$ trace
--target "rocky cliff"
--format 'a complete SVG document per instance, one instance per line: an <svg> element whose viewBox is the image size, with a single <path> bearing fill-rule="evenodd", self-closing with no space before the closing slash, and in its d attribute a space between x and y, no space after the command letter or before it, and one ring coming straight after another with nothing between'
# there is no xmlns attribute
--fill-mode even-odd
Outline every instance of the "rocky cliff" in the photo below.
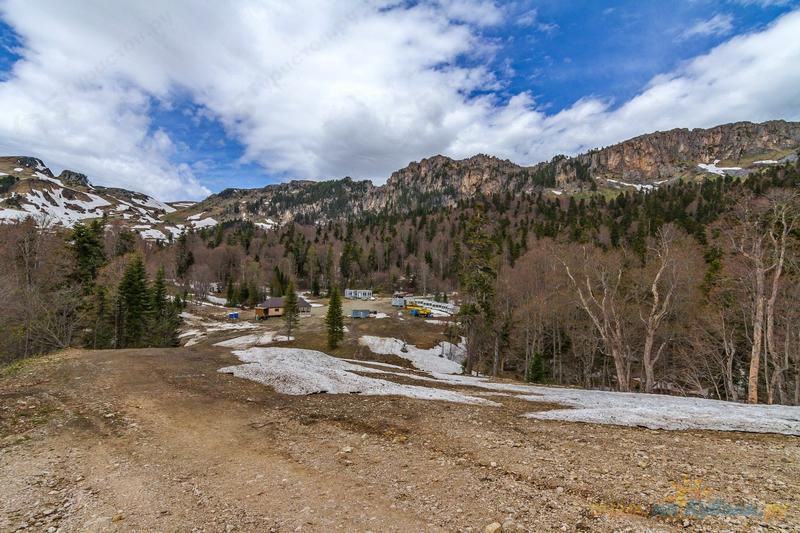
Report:
<svg viewBox="0 0 800 533"><path fill-rule="evenodd" d="M612 146L580 155L576 159L588 165L593 178L611 178L636 183L647 183L702 172L698 164L713 164L716 159L731 167L747 168L759 160L777 160L800 148L800 124L783 121L771 121L762 123L741 122L723 125L708 129L677 129L640 136Z"/></svg>
<svg viewBox="0 0 800 533"><path fill-rule="evenodd" d="M222 221L243 219L267 229L292 221L309 224L335 219L349 220L367 213L402 214L456 205L459 201L501 193L544 193L556 195L601 188L648 190L677 179L701 179L726 174L743 175L763 167L795 158L800 147L800 123L771 121L759 124L744 122L723 125L708 129L678 129L644 135L607 147L571 157L560 155L549 161L526 167L509 161L482 154L460 160L438 155L413 162L390 175L383 186L347 178L325 181L291 181L255 189L227 189L196 204L186 203L165 204L141 194L130 191L92 186L85 175L66 169L56 178L40 159L29 157L0 157L0 221L49 213L66 226L83 219L104 215L119 219L152 238L178 234L185 229L211 227Z"/></svg>

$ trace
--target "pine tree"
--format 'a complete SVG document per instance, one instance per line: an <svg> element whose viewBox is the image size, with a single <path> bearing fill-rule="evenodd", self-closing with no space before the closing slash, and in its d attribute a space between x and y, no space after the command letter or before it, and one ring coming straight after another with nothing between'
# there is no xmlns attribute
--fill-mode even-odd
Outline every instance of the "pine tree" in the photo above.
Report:
<svg viewBox="0 0 800 533"><path fill-rule="evenodd" d="M270 295L273 297L280 297L284 295L286 288L286 278L279 268L276 265L273 270L273 275L270 282Z"/></svg>
<svg viewBox="0 0 800 533"><path fill-rule="evenodd" d="M95 280L100 269L104 265L106 260L103 241L105 227L102 220L94 220L88 226L77 222L70 233L69 244L74 259L72 278L84 286L85 290L89 291Z"/></svg>
<svg viewBox="0 0 800 533"><path fill-rule="evenodd" d="M543 358L541 352L537 351L533 356L530 363L530 367L528 370L528 381L535 383L543 383L546 378L545 368Z"/></svg>
<svg viewBox="0 0 800 533"><path fill-rule="evenodd" d="M139 255L135 255L128 264L124 272L123 277L118 288L118 322L116 347L139 347L144 344L146 327L148 322L149 302L149 295L147 278L145 268L142 259Z"/></svg>
<svg viewBox="0 0 800 533"><path fill-rule="evenodd" d="M113 331L113 321L112 310L113 302L109 301L107 288L99 285L95 287L90 300L87 305L87 315L85 335L83 339L83 345L93 349L102 349L112 347Z"/></svg>
<svg viewBox="0 0 800 533"><path fill-rule="evenodd" d="M235 287L233 282L230 278L227 283L226 290L226 307L234 307L238 304L237 299L237 295Z"/></svg>
<svg viewBox="0 0 800 533"><path fill-rule="evenodd" d="M157 273L149 294L148 339L147 344L151 346L160 347L177 346L178 342L178 329L180 324L179 309L178 304L168 301L167 290L164 270L162 266Z"/></svg>
<svg viewBox="0 0 800 533"><path fill-rule="evenodd" d="M468 343L475 343L480 339L485 339L493 336L495 315L494 307L495 283L497 277L495 244L485 230L487 223L482 209L478 209L469 222L464 236L466 256L462 259L460 277L461 285L468 298L460 311L460 318L468 333ZM478 361L474 361L474 350L469 349L464 369L469 373ZM494 361L497 361L498 343L499 339L495 337Z"/></svg>
<svg viewBox="0 0 800 533"><path fill-rule="evenodd" d="M328 345L330 349L335 349L344 338L344 318L342 312L342 306L341 297L339 293L338 287L332 285L331 290L329 305L325 320L328 332Z"/></svg>
<svg viewBox="0 0 800 533"><path fill-rule="evenodd" d="M329 244L326 254L325 266L326 288L330 294L333 284L334 264L334 255L333 246Z"/></svg>
<svg viewBox="0 0 800 533"><path fill-rule="evenodd" d="M178 239L178 245L176 249L176 277L183 280L189 270L194 263L194 255L188 247L188 239L186 233L182 232Z"/></svg>
<svg viewBox="0 0 800 533"><path fill-rule="evenodd" d="M114 257L122 257L134 251L136 246L136 239L134 233L126 228L120 231L114 247Z"/></svg>
<svg viewBox="0 0 800 533"><path fill-rule="evenodd" d="M293 330L299 321L299 315L298 298L295 289L294 282L290 280L288 285L286 294L284 298L284 309L283 318L286 324L287 330L287 335L291 341L291 339Z"/></svg>

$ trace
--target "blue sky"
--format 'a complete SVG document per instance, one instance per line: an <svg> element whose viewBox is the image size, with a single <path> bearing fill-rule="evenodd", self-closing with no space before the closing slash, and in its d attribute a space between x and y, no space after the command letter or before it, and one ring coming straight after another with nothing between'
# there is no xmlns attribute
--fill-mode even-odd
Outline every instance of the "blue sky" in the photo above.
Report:
<svg viewBox="0 0 800 533"><path fill-rule="evenodd" d="M445 0L403 3L360 1L293 3L233 0L227 10L182 0L164 7L155 2L122 1L100 7L89 0L75 2L0 0L0 111L13 118L0 127L0 151L40 156L55 169L66 167L86 171L94 182L136 188L166 199L197 197L229 187L256 187L291 178L328 179L349 175L381 182L409 161L440 153L462 158L481 151L526 164L603 145L656 129L709 126L726 121L798 117L796 78L798 46L784 38L800 27L797 1L754 0L659 2Z"/></svg>
<svg viewBox="0 0 800 533"><path fill-rule="evenodd" d="M509 79L509 93L532 90L543 105L555 111L571 106L579 99L591 96L612 100L618 104L640 92L655 75L673 70L683 62L704 53L733 36L761 28L793 7L794 2L772 4L698 1L672 2L646 0L638 1L602 2L587 0L565 2L554 0L529 3L536 11L538 24L555 26L543 33L537 25L523 26L509 22L490 33L502 45L496 61L502 64L508 63L515 72ZM687 36L682 35L695 24L720 16L730 17L730 29Z"/></svg>

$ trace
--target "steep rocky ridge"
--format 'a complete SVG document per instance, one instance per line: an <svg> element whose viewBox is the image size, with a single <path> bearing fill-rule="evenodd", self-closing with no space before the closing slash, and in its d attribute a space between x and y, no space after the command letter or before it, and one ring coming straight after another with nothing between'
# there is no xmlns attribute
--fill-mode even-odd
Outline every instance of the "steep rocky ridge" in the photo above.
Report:
<svg viewBox="0 0 800 533"><path fill-rule="evenodd" d="M704 129L677 129L643 135L603 149L590 151L575 158L588 166L593 178L613 178L636 183L644 183L688 175L696 175L703 171L696 166L702 163L711 164L718 159L730 166L748 167L758 160L776 160L789 154L800 146L800 124L783 121L771 121L762 123L740 122Z"/></svg>
<svg viewBox="0 0 800 533"><path fill-rule="evenodd" d="M24 156L0 157L0 222L16 220L32 217L40 224L72 227L76 222L105 216L111 220L118 220L125 225L142 230L152 229L166 213L176 211L173 207L141 193L123 189L92 186L86 175L66 169L56 178L40 159Z"/></svg>
<svg viewBox="0 0 800 533"><path fill-rule="evenodd" d="M0 221L46 214L58 223L68 226L79 220L106 215L132 227L147 237L156 239L178 234L188 227L203 228L228 220L247 220L267 230L291 221L310 224L336 219L349 219L370 213L394 214L398 215L456 205L461 201L499 193L568 194L587 190L632 188L648 190L677 179L703 179L728 174L741 176L765 166L796 158L800 143L800 122L772 121L761 123L739 122L706 129L677 129L643 135L608 147L592 150L574 157L560 155L547 162L525 167L483 153L460 161L439 154L413 163L392 173L383 186L347 178L324 181L295 180L254 189L226 189L197 203L177 202L170 205L132 191L92 186L85 175L66 169L56 178L40 159L18 156L0 158Z"/></svg>

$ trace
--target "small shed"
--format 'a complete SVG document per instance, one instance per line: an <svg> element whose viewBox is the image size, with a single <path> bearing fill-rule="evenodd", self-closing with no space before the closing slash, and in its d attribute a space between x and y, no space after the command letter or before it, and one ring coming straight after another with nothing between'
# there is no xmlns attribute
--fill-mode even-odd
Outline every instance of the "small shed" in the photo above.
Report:
<svg viewBox="0 0 800 533"><path fill-rule="evenodd" d="M298 308L300 313L310 313L311 311L311 306L304 298L300 297L298 297Z"/></svg>
<svg viewBox="0 0 800 533"><path fill-rule="evenodd" d="M355 319L365 318L369 318L371 313L370 310L364 310L354 309L351 313L351 318L357 318Z"/></svg>
<svg viewBox="0 0 800 533"><path fill-rule="evenodd" d="M404 292L395 292L392 297L391 305L395 307L401 307L399 308L405 307L407 294Z"/></svg>

